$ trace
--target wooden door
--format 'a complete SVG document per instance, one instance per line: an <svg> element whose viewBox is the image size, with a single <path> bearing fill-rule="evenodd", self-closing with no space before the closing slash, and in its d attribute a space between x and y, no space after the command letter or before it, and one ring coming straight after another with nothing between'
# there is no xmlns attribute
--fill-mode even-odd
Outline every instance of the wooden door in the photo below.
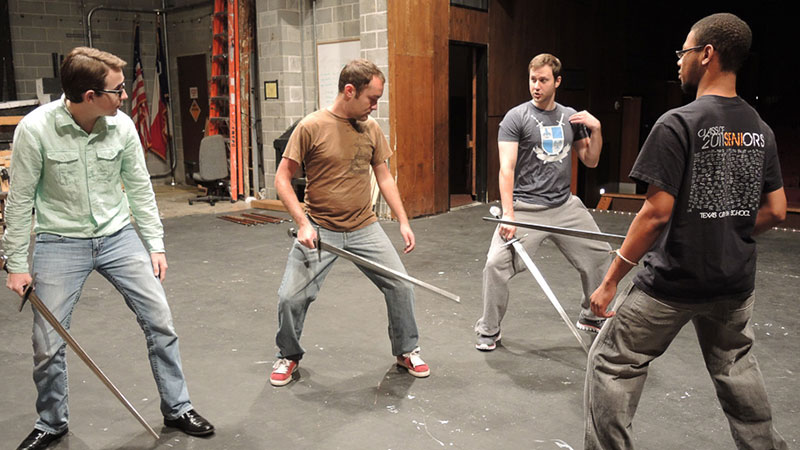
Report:
<svg viewBox="0 0 800 450"><path fill-rule="evenodd" d="M194 184L191 174L197 172L200 141L203 137L208 116L209 105L207 71L206 61L208 55L202 54L177 57L179 92L179 101L183 155L187 183Z"/></svg>

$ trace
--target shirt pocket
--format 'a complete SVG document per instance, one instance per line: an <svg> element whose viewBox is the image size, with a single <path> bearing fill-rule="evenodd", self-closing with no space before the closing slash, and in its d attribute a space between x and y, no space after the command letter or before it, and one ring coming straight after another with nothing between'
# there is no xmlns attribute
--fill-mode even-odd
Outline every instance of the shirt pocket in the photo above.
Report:
<svg viewBox="0 0 800 450"><path fill-rule="evenodd" d="M108 147L106 148L99 148L96 150L98 175L104 180L110 182L114 182L118 180L121 169L122 151L122 147Z"/></svg>
<svg viewBox="0 0 800 450"><path fill-rule="evenodd" d="M52 168L52 172L60 185L66 186L70 186L76 183L78 179L78 171L80 170L79 157L79 153L76 148L75 150L70 150L51 152L47 152L46 157L48 162Z"/></svg>

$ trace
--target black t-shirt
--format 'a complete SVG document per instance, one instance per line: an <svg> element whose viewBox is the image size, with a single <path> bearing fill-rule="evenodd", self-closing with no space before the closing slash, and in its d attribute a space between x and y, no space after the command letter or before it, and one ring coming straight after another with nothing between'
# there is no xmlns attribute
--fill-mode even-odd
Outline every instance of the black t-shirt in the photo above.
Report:
<svg viewBox="0 0 800 450"><path fill-rule="evenodd" d="M706 95L683 107L671 110L659 118L648 137L630 174L632 178L657 186L675 197L675 204L670 220L652 248L643 259L644 269L634 277L634 284L653 297L669 301L695 303L748 297L754 289L756 249L752 234L762 195L783 187L774 134L754 109L739 97L730 98Z"/></svg>

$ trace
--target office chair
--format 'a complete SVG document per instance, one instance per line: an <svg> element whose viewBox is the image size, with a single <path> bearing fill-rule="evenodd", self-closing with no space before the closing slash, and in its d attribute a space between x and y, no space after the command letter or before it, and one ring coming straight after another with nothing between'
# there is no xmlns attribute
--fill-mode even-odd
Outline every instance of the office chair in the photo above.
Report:
<svg viewBox="0 0 800 450"><path fill-rule="evenodd" d="M226 181L228 177L228 166L226 145L224 137L220 135L205 136L201 141L198 160L199 171L192 175L193 179L208 189L207 195L197 197L188 201L190 206L195 202L208 202L212 207L217 201L226 200L231 200L228 187Z"/></svg>

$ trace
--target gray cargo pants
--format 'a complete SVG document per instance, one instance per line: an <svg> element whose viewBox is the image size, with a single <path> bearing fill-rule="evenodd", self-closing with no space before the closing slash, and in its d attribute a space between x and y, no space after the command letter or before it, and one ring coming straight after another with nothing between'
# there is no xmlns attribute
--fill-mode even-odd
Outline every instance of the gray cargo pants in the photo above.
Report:
<svg viewBox="0 0 800 450"><path fill-rule="evenodd" d="M693 322L707 370L712 379L721 406L728 420L735 445L740 449L788 449L787 444L773 426L771 411L761 372L752 350L754 336L751 324L754 296L744 299L698 304L685 304L656 300L631 284L621 295L615 316L604 325L590 349L584 393L585 435L585 450L633 449L632 422L644 385L650 362L663 353L684 325L689 321Z"/></svg>

